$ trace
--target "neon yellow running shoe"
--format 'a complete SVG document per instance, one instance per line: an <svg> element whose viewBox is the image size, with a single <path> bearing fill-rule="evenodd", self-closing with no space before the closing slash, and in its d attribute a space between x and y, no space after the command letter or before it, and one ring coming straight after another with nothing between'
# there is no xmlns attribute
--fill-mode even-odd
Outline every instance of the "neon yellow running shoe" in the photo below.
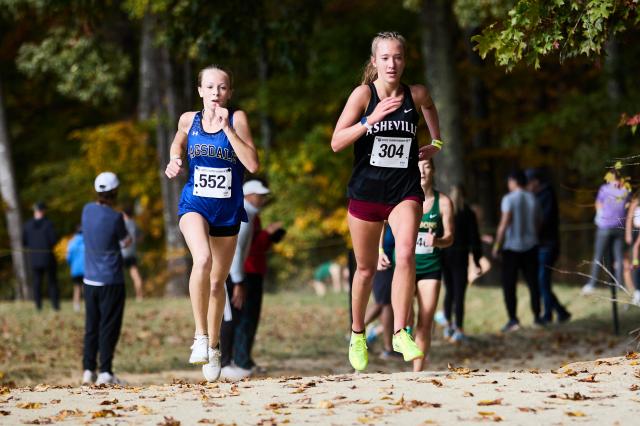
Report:
<svg viewBox="0 0 640 426"><path fill-rule="evenodd" d="M424 354L418 347L411 336L407 332L404 328L402 330L395 334L393 336L392 342L393 350L402 354L406 362L412 361L419 358L423 358Z"/></svg>
<svg viewBox="0 0 640 426"><path fill-rule="evenodd" d="M349 360L353 368L358 371L364 371L368 364L368 355L366 342L366 338L364 333L356 333L352 332L350 341L349 350Z"/></svg>

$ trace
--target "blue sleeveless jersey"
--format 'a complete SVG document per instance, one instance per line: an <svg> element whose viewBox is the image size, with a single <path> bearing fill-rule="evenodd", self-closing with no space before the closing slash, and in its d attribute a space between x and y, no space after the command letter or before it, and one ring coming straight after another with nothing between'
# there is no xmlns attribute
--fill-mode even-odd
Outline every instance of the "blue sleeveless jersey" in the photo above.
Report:
<svg viewBox="0 0 640 426"><path fill-rule="evenodd" d="M197 112L188 134L187 153L189 164L189 177L183 189L178 208L178 216L184 215L189 212L196 212L203 216L210 226L231 226L236 225L242 221L247 222L247 215L243 203L244 198L242 189L245 169L243 165L237 157L229 140L222 130L215 133L209 133L204 130L202 124L202 112ZM233 111L229 109L229 123L233 128Z"/></svg>

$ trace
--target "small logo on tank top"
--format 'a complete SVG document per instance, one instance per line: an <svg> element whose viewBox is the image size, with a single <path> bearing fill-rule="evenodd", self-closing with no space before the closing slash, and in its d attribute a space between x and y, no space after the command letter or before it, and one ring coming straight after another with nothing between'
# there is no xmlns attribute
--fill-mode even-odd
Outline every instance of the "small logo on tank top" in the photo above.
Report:
<svg viewBox="0 0 640 426"><path fill-rule="evenodd" d="M429 214L429 218L432 219L437 217L437 214Z"/></svg>
<svg viewBox="0 0 640 426"><path fill-rule="evenodd" d="M412 111L414 109L412 108L408 109L405 109L404 112L406 114Z"/></svg>
<svg viewBox="0 0 640 426"><path fill-rule="evenodd" d="M198 136L199 132L194 130L195 131L192 131L191 135L194 136Z"/></svg>

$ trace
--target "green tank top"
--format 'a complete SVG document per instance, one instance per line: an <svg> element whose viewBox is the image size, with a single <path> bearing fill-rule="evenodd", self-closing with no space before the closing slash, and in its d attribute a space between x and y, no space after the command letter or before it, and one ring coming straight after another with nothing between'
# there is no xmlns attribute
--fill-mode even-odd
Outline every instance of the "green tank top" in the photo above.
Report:
<svg viewBox="0 0 640 426"><path fill-rule="evenodd" d="M442 217L439 206L439 192L434 190L434 200L431 208L428 212L424 213L421 219L416 244L416 274L424 274L434 272L441 270L441 249L436 247L426 246L424 243L426 234L430 231L435 233L436 237L442 237L444 232L443 228Z"/></svg>

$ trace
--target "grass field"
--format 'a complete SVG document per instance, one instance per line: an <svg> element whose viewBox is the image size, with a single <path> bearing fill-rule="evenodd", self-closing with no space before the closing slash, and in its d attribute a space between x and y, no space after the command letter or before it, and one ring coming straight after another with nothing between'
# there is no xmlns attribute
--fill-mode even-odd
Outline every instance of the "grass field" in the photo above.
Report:
<svg viewBox="0 0 640 426"><path fill-rule="evenodd" d="M469 343L455 346L441 339L441 330L436 329L431 358L431 369L446 369L448 363L503 370L539 368L556 368L567 362L601 357L622 355L628 350L635 349L637 343L627 333L640 326L640 307L621 308L621 335L613 336L611 322L611 303L606 300L609 291L603 290L590 297L580 296L578 287L556 285L556 293L574 315L569 324L549 326L545 329L530 329L531 319L526 288L520 285L518 310L524 329L508 335L501 335L498 330L507 321L500 288L472 286L467 293L466 330L472 337ZM258 363L267 367L270 375L293 374L322 374L348 372L346 333L349 329L347 298L345 294L330 294L323 298L304 292L282 292L265 296L261 322L253 355ZM38 383L67 383L77 381L80 374L84 315L73 312L69 302L63 304L61 312L55 313L47 308L38 314L30 303L4 302L0 304L0 382L13 382L18 385ZM115 372L122 374L156 374L163 371L194 369L186 363L193 332L193 324L189 302L185 299L150 299L139 302L128 299L122 333L114 363ZM374 344L370 349L370 371L406 371L409 365L399 362L382 362L377 357L378 347Z"/></svg>

